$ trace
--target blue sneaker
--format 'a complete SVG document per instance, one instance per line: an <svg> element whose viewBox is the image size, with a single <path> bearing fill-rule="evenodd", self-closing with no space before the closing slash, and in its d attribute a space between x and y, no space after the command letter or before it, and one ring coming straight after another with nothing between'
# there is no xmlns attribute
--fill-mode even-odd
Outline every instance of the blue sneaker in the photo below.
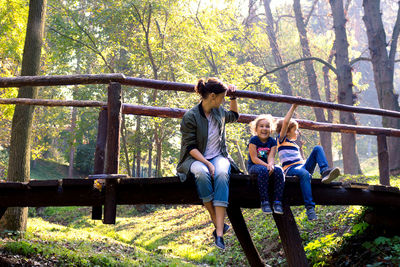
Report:
<svg viewBox="0 0 400 267"><path fill-rule="evenodd" d="M225 246L223 237L217 236L215 240L215 244L217 247L218 248L222 250L225 250Z"/></svg>
<svg viewBox="0 0 400 267"><path fill-rule="evenodd" d="M306 208L306 214L308 218L308 220L313 221L313 220L317 220L318 219L317 216L315 212L315 208L311 206L307 207Z"/></svg>
<svg viewBox="0 0 400 267"><path fill-rule="evenodd" d="M266 214L272 214L272 209L271 209L269 201L264 201L262 202L261 203L261 207L262 211Z"/></svg>
<svg viewBox="0 0 400 267"><path fill-rule="evenodd" d="M283 210L282 203L279 201L275 201L273 205L273 209L274 213L279 214L283 214Z"/></svg>

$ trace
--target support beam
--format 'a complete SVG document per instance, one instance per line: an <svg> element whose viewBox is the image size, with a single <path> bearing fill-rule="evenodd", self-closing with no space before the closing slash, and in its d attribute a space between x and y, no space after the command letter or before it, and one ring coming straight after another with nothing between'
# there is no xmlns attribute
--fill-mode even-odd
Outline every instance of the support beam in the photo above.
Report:
<svg viewBox="0 0 400 267"><path fill-rule="evenodd" d="M298 267L309 266L307 260L306 256L300 235L293 215L291 211L290 206L284 203L283 208L285 213L282 215L273 214L279 233L285 253L288 265L292 267Z"/></svg>
<svg viewBox="0 0 400 267"><path fill-rule="evenodd" d="M120 145L121 112L122 103L121 100L122 92L120 83L111 82L108 87L108 113L107 136L106 159L105 174L118 174L119 163ZM117 179L106 179L104 213L104 224L114 224L116 215L116 184Z"/></svg>
<svg viewBox="0 0 400 267"><path fill-rule="evenodd" d="M99 112L98 125L98 131L97 138L95 155L94 164L94 174L100 174L104 173L105 153L107 137L107 127L108 115L107 110L103 109ZM102 206L92 206L92 220L102 220Z"/></svg>
<svg viewBox="0 0 400 267"><path fill-rule="evenodd" d="M249 262L252 267L258 266L262 267L266 265L261 258L253 242L247 227L239 206L233 205L229 205L227 209L227 213L230 221L233 227L233 229L242 247Z"/></svg>
<svg viewBox="0 0 400 267"><path fill-rule="evenodd" d="M378 154L379 172L380 176L379 180L382 185L390 185L389 161L389 155L387 145L387 140L386 135L382 134L377 135Z"/></svg>

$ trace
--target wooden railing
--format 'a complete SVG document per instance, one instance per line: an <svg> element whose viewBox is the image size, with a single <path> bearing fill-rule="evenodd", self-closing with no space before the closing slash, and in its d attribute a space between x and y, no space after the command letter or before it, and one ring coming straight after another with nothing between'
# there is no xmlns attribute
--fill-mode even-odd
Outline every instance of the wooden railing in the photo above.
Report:
<svg viewBox="0 0 400 267"><path fill-rule="evenodd" d="M0 78L0 87L42 86L67 85L90 84L109 84L120 88L120 84L163 90L167 90L189 92L194 92L194 85L192 84L127 77L122 74L106 74L94 75L88 74L86 75L33 76L10 77ZM367 127L352 125L336 124L308 121L310 120L297 120L300 128L319 131L351 133L377 136L378 156L380 183L383 185L390 185L389 168L389 156L387 146L387 136L400 137L400 130L380 127ZM234 94L239 97L286 103L295 103L301 105L350 112L391 117L400 118L400 112L366 107L358 107L313 100L290 96L248 91L237 90ZM33 99L0 99L0 104L13 104L32 105L55 106L104 107L108 103L99 101L75 101L55 100ZM123 113L130 114L176 118L181 118L187 110L175 108L165 108L131 105L121 103ZM239 122L247 123L255 118L255 115L245 114L240 114Z"/></svg>
<svg viewBox="0 0 400 267"><path fill-rule="evenodd" d="M104 75L79 75L0 78L0 87L41 86L85 84L108 84L108 102L90 101L75 101L24 99L0 99L0 104L11 104L57 106L102 107L99 115L98 134L96 148L94 173L105 178L105 187L103 193L93 191L93 180L82 179L78 181L64 178L62 187L59 181L37 181L26 184L18 183L3 184L0 188L4 200L0 206L0 215L4 213L8 206L37 204L38 206L74 204L94 205L92 219L102 219L102 205L104 205L104 223L115 223L117 204L147 203L150 198L147 194L154 193L154 188L161 188L151 199L156 203L191 203L200 201L194 198L193 191L178 190L182 195L172 194L173 199L166 200L164 193L166 183L171 184L175 190L189 185L179 182L178 176L171 179L125 179L122 184L118 182L118 173L120 142L121 113L176 118L182 117L186 110L174 108L161 108L121 104L121 84L166 90L193 92L195 85L126 77L121 74L108 74ZM297 184L287 183L287 191L297 190L297 193L286 195L284 203L285 216L274 216L280 235L289 266L307 266L307 261L296 224L289 205L302 203L301 195ZM340 204L365 203L372 205L385 205L389 203L399 207L398 192L387 192L388 187L373 187L374 190L349 190L329 185L323 185L319 182L320 190L316 190L316 201L325 204L333 203ZM377 135L380 176L380 184L390 185L386 136L400 137L400 130L394 129L312 122L305 120L298 120L300 128L322 131ZM400 118L400 112L335 104L295 97L237 90L234 94L241 97L289 103L352 112ZM243 186L233 188L231 202L227 211L235 232L251 265L256 267L264 265L252 241L240 208L246 198L240 197ZM246 195L249 200L244 204L253 207L260 205L255 193ZM254 119L254 115L240 114L239 122L246 123ZM246 177L240 177L236 182L249 184ZM332 191L334 196L324 200L327 193ZM45 191L49 191L44 202L42 197ZM53 188L63 189L62 194ZM253 183L252 193L257 191ZM18 198L13 198L18 190ZM189 198L181 199L189 194Z"/></svg>

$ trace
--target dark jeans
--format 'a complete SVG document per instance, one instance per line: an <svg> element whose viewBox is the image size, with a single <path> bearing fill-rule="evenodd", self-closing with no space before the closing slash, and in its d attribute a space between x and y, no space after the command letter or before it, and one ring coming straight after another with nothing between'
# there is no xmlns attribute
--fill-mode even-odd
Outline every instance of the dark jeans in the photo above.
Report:
<svg viewBox="0 0 400 267"><path fill-rule="evenodd" d="M256 164L252 166L249 170L250 174L256 174L257 176L258 185L260 196L261 202L265 201L269 201L268 192L269 178L273 178L274 187L274 191L273 200L282 202L284 186L284 176L283 171L281 167L276 165L274 167L274 171L270 177L269 172L266 166Z"/></svg>
<svg viewBox="0 0 400 267"><path fill-rule="evenodd" d="M323 148L320 146L315 146L309 157L308 157L305 164L301 164L292 166L287 170L286 175L291 176L295 176L299 177L301 189L305 205L306 206L315 206L315 203L313 202L311 186L311 178L317 163L321 173L329 168L328 164Z"/></svg>

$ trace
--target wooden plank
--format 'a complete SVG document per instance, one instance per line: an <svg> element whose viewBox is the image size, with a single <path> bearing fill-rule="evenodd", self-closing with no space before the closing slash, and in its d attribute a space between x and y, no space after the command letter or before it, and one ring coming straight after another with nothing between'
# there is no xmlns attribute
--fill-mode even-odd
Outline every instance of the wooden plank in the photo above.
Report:
<svg viewBox="0 0 400 267"><path fill-rule="evenodd" d="M66 178L62 179L62 185L63 187L74 186L93 186L94 180L90 179L86 179L72 178Z"/></svg>
<svg viewBox="0 0 400 267"><path fill-rule="evenodd" d="M364 189L368 189L369 185L369 184L364 183L348 182L344 182L343 184L342 182L342 187L345 188L353 188Z"/></svg>
<svg viewBox="0 0 400 267"><path fill-rule="evenodd" d="M0 220L5 213L8 207L0 207Z"/></svg>
<svg viewBox="0 0 400 267"><path fill-rule="evenodd" d="M396 193L400 194L400 192L399 188L390 186L380 185L369 185L368 188L368 190L373 191L385 192Z"/></svg>
<svg viewBox="0 0 400 267"><path fill-rule="evenodd" d="M103 223L106 224L115 224L116 218L116 208L117 204L116 195L116 186L119 180L115 179L107 179L105 183L105 195L104 212L104 216Z"/></svg>
<svg viewBox="0 0 400 267"><path fill-rule="evenodd" d="M25 182L10 182L6 181L8 182L1 182L0 185L0 189L23 189L27 188L27 183Z"/></svg>
<svg viewBox="0 0 400 267"><path fill-rule="evenodd" d="M284 213L283 215L278 215L274 213L273 216L277 226L282 243L285 253L288 265L290 266L297 267L308 266L307 258L304 249L300 235L293 215L291 211L290 206L284 203L283 207Z"/></svg>
<svg viewBox="0 0 400 267"><path fill-rule="evenodd" d="M59 183L60 185L59 180L31 180L28 182L28 186L31 187L57 187L58 189Z"/></svg>
<svg viewBox="0 0 400 267"><path fill-rule="evenodd" d="M386 135L380 133L377 137L378 154L379 174L380 174L379 179L381 184L384 185L390 185L389 161L389 156L387 144L387 140Z"/></svg>
<svg viewBox="0 0 400 267"><path fill-rule="evenodd" d="M254 267L255 266L265 266L265 264L261 258L253 242L247 227L239 206L233 205L229 205L227 209L227 213L230 221L232 225L234 231L240 243L250 265Z"/></svg>
<svg viewBox="0 0 400 267"><path fill-rule="evenodd" d="M120 145L121 112L121 94L122 96L121 84L113 82L111 82L108 87L108 111L107 138L105 172L107 174L118 174L119 163ZM104 210L104 217L103 222L106 224L114 224L116 215L116 192L117 178L113 179L106 179L106 184Z"/></svg>
<svg viewBox="0 0 400 267"><path fill-rule="evenodd" d="M108 87L108 113L107 136L106 154L105 171L106 174L118 174L119 161L120 147L120 137L121 115L121 84L111 82Z"/></svg>
<svg viewBox="0 0 400 267"><path fill-rule="evenodd" d="M128 175L124 174L92 174L94 175L89 175L88 178L91 179L107 179L124 178L128 178Z"/></svg>
<svg viewBox="0 0 400 267"><path fill-rule="evenodd" d="M97 136L96 145L94 165L94 174L100 174L104 173L106 143L107 133L108 112L104 108L99 112L98 125L98 132ZM102 220L102 205L98 206L92 206L92 220ZM89 174L89 180L91 178Z"/></svg>

